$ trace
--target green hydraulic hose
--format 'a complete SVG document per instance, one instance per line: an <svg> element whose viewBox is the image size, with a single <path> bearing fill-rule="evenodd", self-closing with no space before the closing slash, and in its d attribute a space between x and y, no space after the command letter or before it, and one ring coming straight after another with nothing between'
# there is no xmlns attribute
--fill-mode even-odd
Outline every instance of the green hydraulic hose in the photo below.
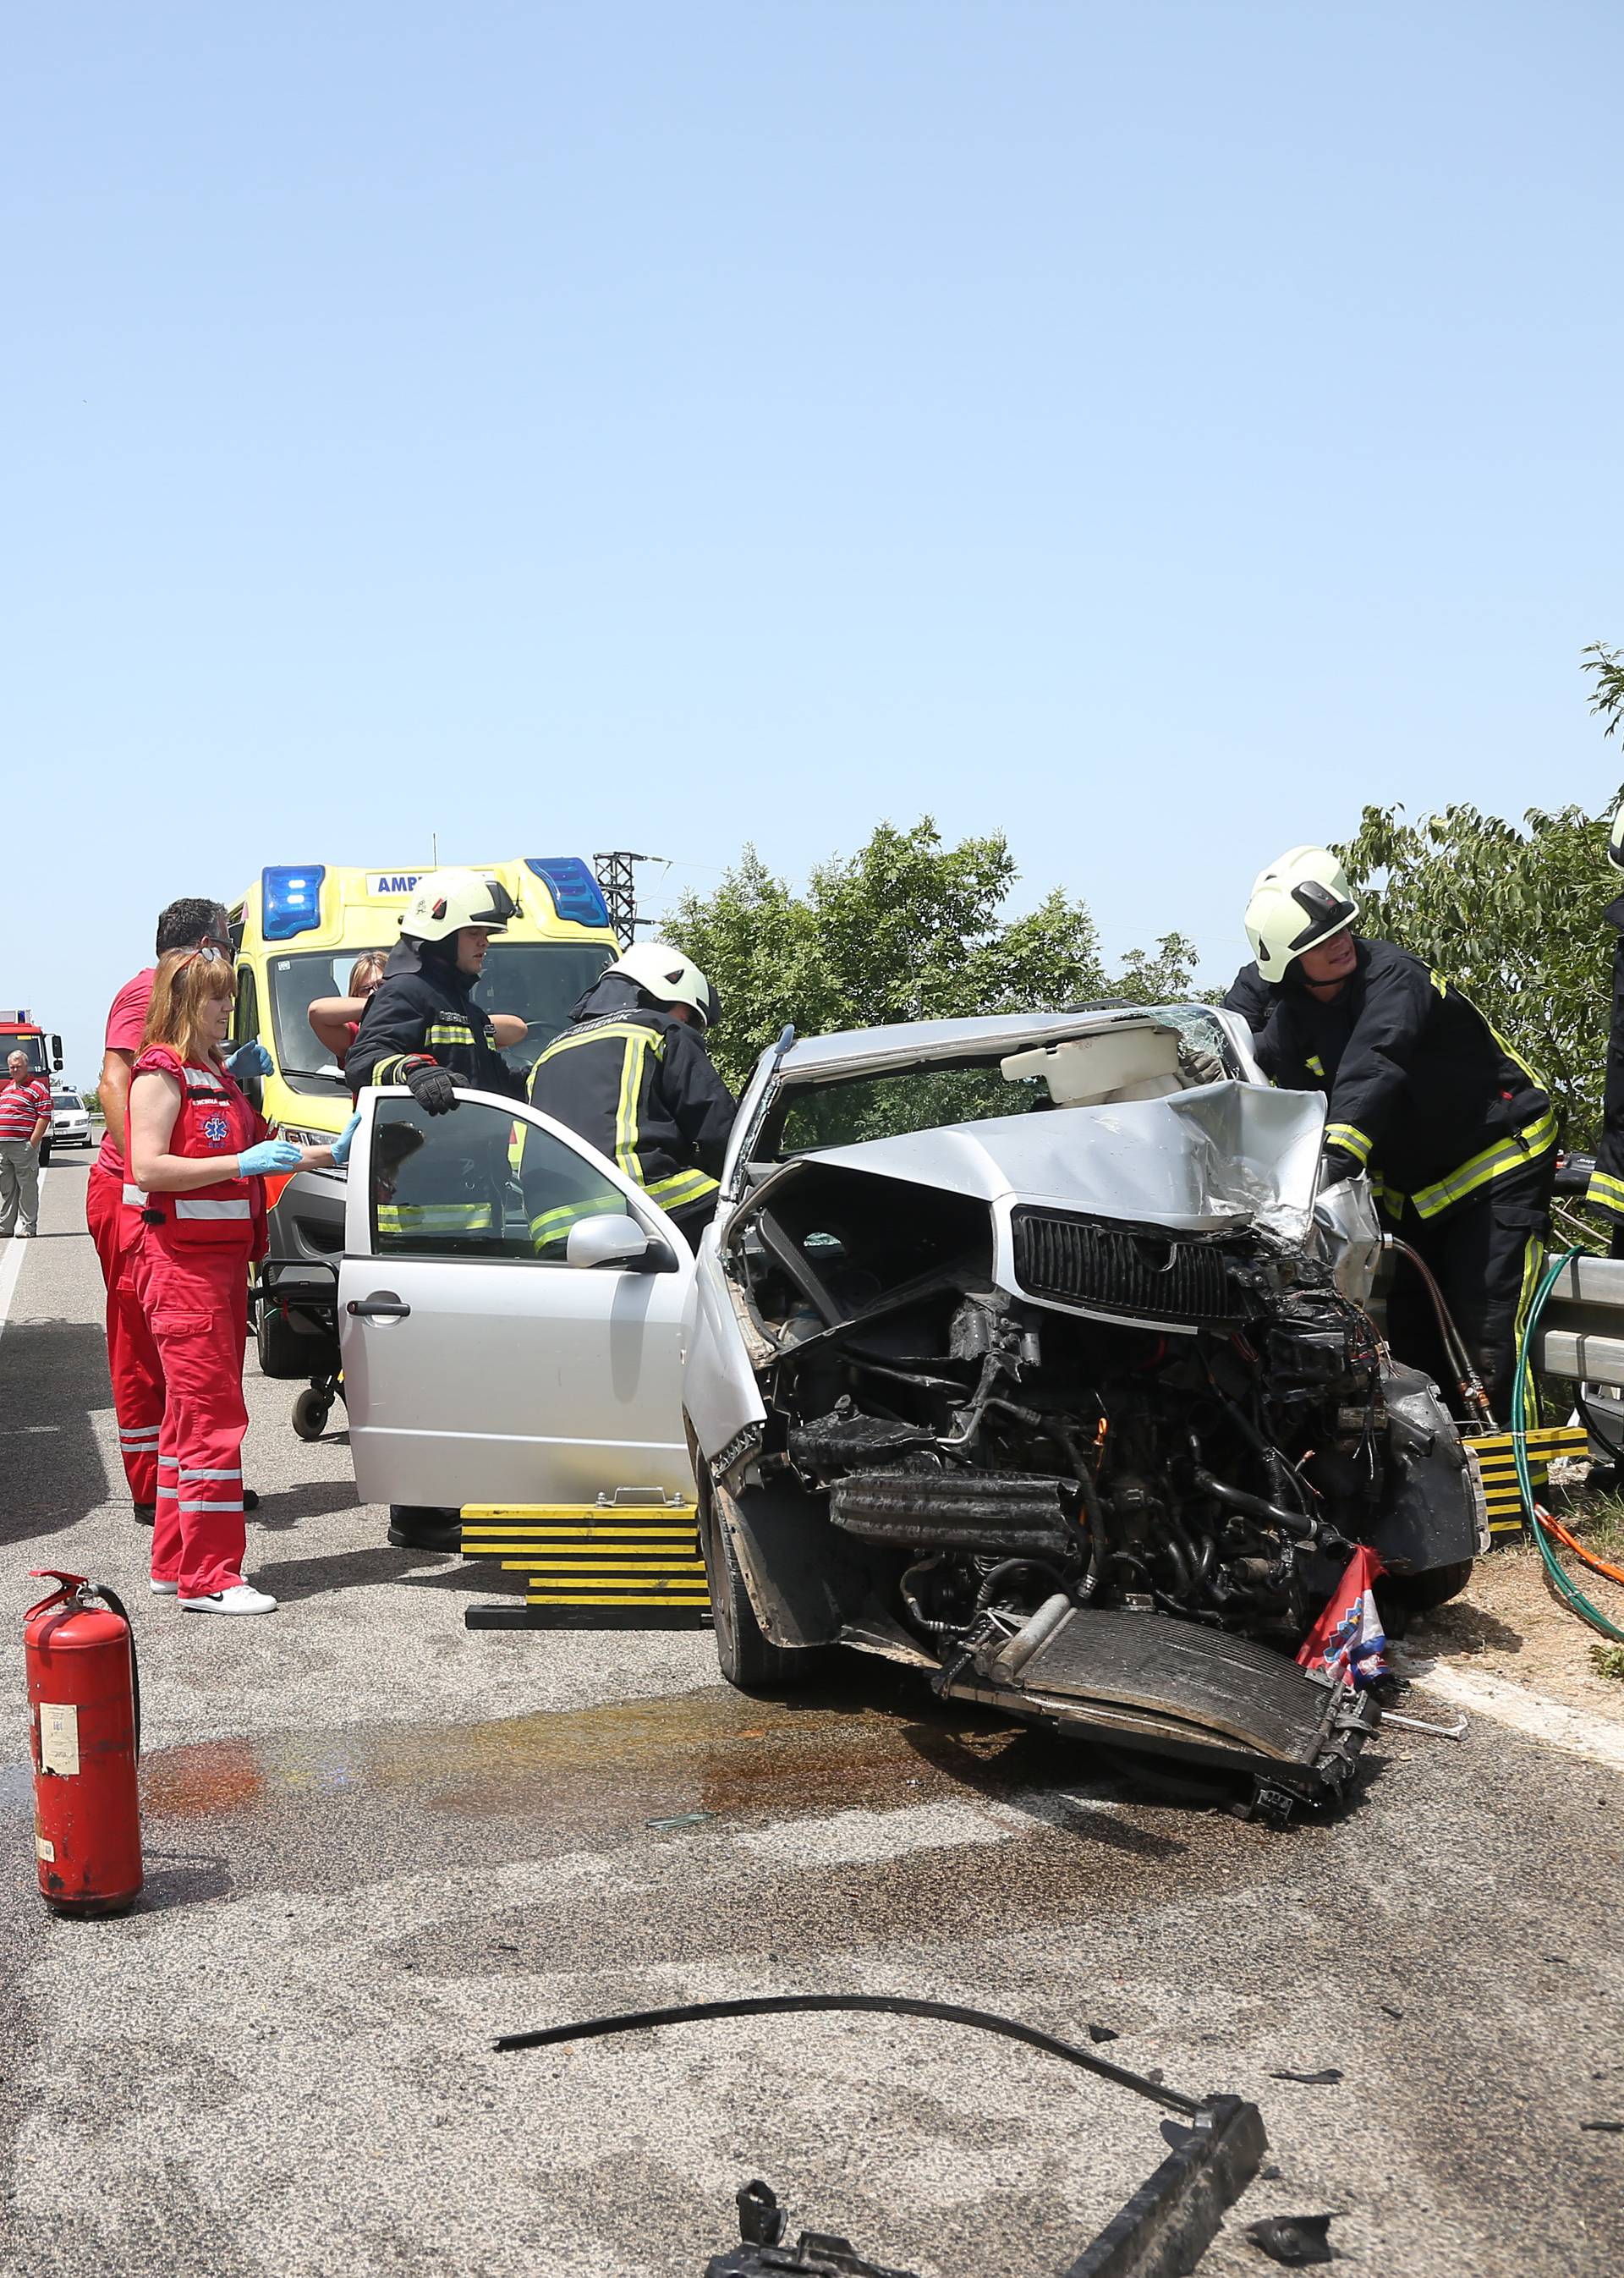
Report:
<svg viewBox="0 0 1624 2278"><path fill-rule="evenodd" d="M1537 1325L1556 1282L1574 1258L1587 1254L1576 1247L1566 1251L1546 1269L1529 1310L1518 1351L1513 1400L1512 1439L1519 1487L1550 1581L1559 1600L1607 1639L1624 1645L1624 1632L1590 1601L1559 1560L1549 1539L1533 1490L1526 1446L1525 1404L1530 1389L1531 1357Z"/></svg>

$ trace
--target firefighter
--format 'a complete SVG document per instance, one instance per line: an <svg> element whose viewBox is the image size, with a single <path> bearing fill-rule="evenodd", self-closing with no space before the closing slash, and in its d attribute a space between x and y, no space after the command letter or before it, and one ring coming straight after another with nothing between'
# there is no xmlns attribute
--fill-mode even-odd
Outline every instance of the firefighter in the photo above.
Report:
<svg viewBox="0 0 1624 2278"><path fill-rule="evenodd" d="M1260 1058L1280 1086L1323 1091L1329 1098L1323 1180L1368 1172L1385 1217L1431 1268L1501 1423L1509 1419L1517 1345L1543 1256L1556 1161L1557 1120L1544 1087L1454 984L1409 952L1353 931L1360 910L1346 884L1326 883L1324 850L1296 849L1259 876L1245 919L1260 974L1277 998ZM1401 1266L1388 1315L1395 1349L1411 1359L1433 1355L1436 1326L1420 1277Z"/></svg>
<svg viewBox="0 0 1624 2278"><path fill-rule="evenodd" d="M522 1098L524 1086L497 1050L492 1018L473 999L492 936L503 931L517 907L500 881L484 873L453 868L422 878L402 921L401 940L390 953L382 982L368 999L344 1068L353 1094L368 1085L405 1084L427 1115L438 1116L455 1110L459 1087ZM467 1199L438 1202L432 1208L379 1201L379 1225L396 1234L479 1234L494 1227L507 1166L471 1149L462 1172ZM461 1548L461 1513L456 1508L392 1506L387 1540L396 1547L447 1553Z"/></svg>
<svg viewBox="0 0 1624 2278"><path fill-rule="evenodd" d="M333 1144L308 1147L273 1138L229 1074L220 1052L232 1017L235 982L230 954L211 948L168 953L159 962L128 1098L128 1166L141 1202L134 1283L162 1368L165 1396L159 1439L150 1587L156 1595L175 1595L185 1610L252 1616L274 1611L278 1601L246 1582L241 1445L248 1418L240 1380L247 1325L244 1289L248 1265L266 1251L263 1175L343 1162L356 1120Z"/></svg>
<svg viewBox="0 0 1624 2278"><path fill-rule="evenodd" d="M1624 1258L1624 893L1608 905L1604 917L1614 929L1612 1010L1605 1078L1603 1129L1585 1201L1607 1214L1611 1227L1609 1256ZM1614 811L1609 836L1608 858L1614 868L1624 871L1624 799Z"/></svg>
<svg viewBox="0 0 1624 2278"><path fill-rule="evenodd" d="M1244 1017L1256 1039L1263 1036L1277 1000L1274 986L1264 978L1255 960L1242 966L1222 1001L1224 1008ZM1317 877L1339 901L1352 898L1345 869L1330 850L1301 845L1288 852L1271 870L1300 862L1306 866L1307 874ZM1264 872L1254 881L1253 893L1256 896L1270 872Z"/></svg>
<svg viewBox="0 0 1624 2278"><path fill-rule="evenodd" d="M721 1014L716 993L691 959L669 944L637 943L603 975L576 1006L571 1024L539 1054L530 1074L531 1104L583 1137L638 1183L693 1242L715 1212L720 1171L738 1105L708 1055L704 1038ZM538 1250L561 1240L575 1212L532 1196L531 1236Z"/></svg>

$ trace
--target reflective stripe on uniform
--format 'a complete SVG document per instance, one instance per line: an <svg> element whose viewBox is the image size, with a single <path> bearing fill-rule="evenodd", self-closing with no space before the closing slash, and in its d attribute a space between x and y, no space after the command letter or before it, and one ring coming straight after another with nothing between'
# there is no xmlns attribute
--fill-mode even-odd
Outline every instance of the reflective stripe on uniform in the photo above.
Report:
<svg viewBox="0 0 1624 2278"><path fill-rule="evenodd" d="M234 1502L179 1501L177 1507L180 1513L200 1513L206 1512L223 1513L243 1512L244 1505L240 1499Z"/></svg>
<svg viewBox="0 0 1624 2278"><path fill-rule="evenodd" d="M529 1221L532 1244L538 1251L565 1238L575 1224L592 1216L619 1213L626 1210L625 1199L617 1194L601 1193L596 1196L541 1212Z"/></svg>
<svg viewBox="0 0 1624 2278"><path fill-rule="evenodd" d="M184 1481L222 1479L240 1479L243 1475L241 1469L209 1469L191 1468L181 1466L178 1475Z"/></svg>
<svg viewBox="0 0 1624 2278"><path fill-rule="evenodd" d="M1584 1198L1587 1204L1600 1206L1624 1217L1624 1182L1611 1174L1598 1170L1592 1171Z"/></svg>
<svg viewBox="0 0 1624 2278"><path fill-rule="evenodd" d="M379 1234L487 1232L494 1226L493 1211L490 1204L400 1204L379 1203L376 1214Z"/></svg>
<svg viewBox="0 0 1624 2278"><path fill-rule="evenodd" d="M199 1199L193 1197L176 1196L173 1208L177 1218L213 1220L247 1219L252 1216L252 1204L248 1199Z"/></svg>
<svg viewBox="0 0 1624 2278"><path fill-rule="evenodd" d="M691 1205L719 1191L719 1181L697 1168L675 1173L652 1183L646 1189L652 1200L668 1212Z"/></svg>
<svg viewBox="0 0 1624 2278"><path fill-rule="evenodd" d="M1368 1162L1372 1144L1372 1140L1356 1128L1348 1124L1328 1124L1323 1134L1323 1143L1326 1147L1338 1149L1353 1156L1362 1166Z"/></svg>
<svg viewBox="0 0 1624 2278"><path fill-rule="evenodd" d="M126 1207L145 1208L149 1199L147 1191L129 1181L125 1181L122 1190L122 1201Z"/></svg>
<svg viewBox="0 0 1624 2278"><path fill-rule="evenodd" d="M1498 1176L1523 1168L1554 1147L1559 1134L1555 1112L1548 1110L1524 1131L1496 1143L1467 1160L1445 1178L1412 1196L1416 1212L1424 1219L1435 1217L1449 1206L1462 1200Z"/></svg>
<svg viewBox="0 0 1624 2278"><path fill-rule="evenodd" d="M431 1026L427 1029L424 1041L426 1046L466 1047L472 1048L476 1041L473 1030L466 1025L440 1023Z"/></svg>
<svg viewBox="0 0 1624 2278"><path fill-rule="evenodd" d="M1305 1064L1310 1073L1323 1079L1326 1074L1323 1059L1317 1055L1308 1055Z"/></svg>

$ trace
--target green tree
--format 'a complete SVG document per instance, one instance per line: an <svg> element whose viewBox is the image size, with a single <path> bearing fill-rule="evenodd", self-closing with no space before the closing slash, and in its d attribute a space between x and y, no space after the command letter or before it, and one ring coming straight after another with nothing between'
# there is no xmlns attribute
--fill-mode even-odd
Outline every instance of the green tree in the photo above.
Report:
<svg viewBox="0 0 1624 2278"><path fill-rule="evenodd" d="M1591 712L1604 720L1604 734L1613 736L1624 715L1624 652L1598 642L1589 645L1581 654L1585 660L1581 669L1594 676L1590 699Z"/></svg>
<svg viewBox="0 0 1624 2278"><path fill-rule="evenodd" d="M1613 929L1603 919L1620 882L1605 860L1607 818L1588 816L1578 807L1528 810L1521 827L1461 805L1410 822L1399 807L1367 806L1353 840L1338 849L1362 904L1358 929L1391 940L1428 960L1463 989L1504 1038L1542 1075L1559 1106L1569 1145L1588 1147L1597 1134L1610 1011Z"/></svg>
<svg viewBox="0 0 1624 2278"><path fill-rule="evenodd" d="M1002 833L946 845L931 817L908 829L881 823L858 853L816 865L804 895L771 873L750 845L712 894L682 896L667 929L706 973L721 993L726 1019L713 1043L718 1064L736 1085L789 1022L802 1036L919 1019L1068 1007L1104 994L1120 993L1154 1003L1188 994L1193 945L1178 934L1165 936L1154 954L1132 952L1117 983L1108 977L1088 908L1056 890L1026 915L1007 920L1001 913L1019 875Z"/></svg>

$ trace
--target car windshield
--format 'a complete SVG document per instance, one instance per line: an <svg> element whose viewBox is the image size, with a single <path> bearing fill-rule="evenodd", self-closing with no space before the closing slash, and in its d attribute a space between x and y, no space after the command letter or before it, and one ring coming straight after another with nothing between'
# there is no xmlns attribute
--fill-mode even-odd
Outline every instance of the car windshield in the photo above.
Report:
<svg viewBox="0 0 1624 2278"><path fill-rule="evenodd" d="M1041 1073L1006 1079L1000 1065L1011 1051L1007 1045L987 1057L959 1057L896 1069L867 1072L815 1084L787 1082L782 1100L769 1118L767 1134L771 1152L785 1156L1054 1108L1049 1085ZM1221 1024L1204 1007L1186 1006L1155 1008L1154 1021L1163 1034L1170 1027L1224 1059L1231 1075L1241 1072Z"/></svg>
<svg viewBox="0 0 1624 2278"><path fill-rule="evenodd" d="M529 1024L527 1039L507 1054L511 1065L525 1069L567 1023L575 1005L597 979L615 953L606 944L492 942L474 997L487 1012L515 1013ZM342 1088L342 1072L314 1036L309 1022L309 1008L317 998L346 996L352 969L365 950L351 946L340 952L300 952L272 959L270 967L272 1021L278 1071L295 1090L318 1094Z"/></svg>

